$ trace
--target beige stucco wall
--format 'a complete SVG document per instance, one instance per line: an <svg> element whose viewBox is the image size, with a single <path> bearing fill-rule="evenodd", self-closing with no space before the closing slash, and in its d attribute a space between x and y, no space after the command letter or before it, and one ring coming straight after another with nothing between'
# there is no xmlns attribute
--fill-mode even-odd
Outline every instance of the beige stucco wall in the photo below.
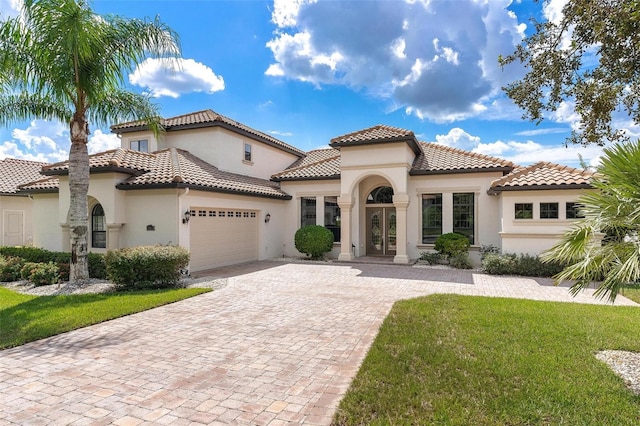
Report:
<svg viewBox="0 0 640 426"><path fill-rule="evenodd" d="M22 238L24 246L33 244L33 207L34 203L32 199L24 196L0 196L0 209L2 213L1 219L2 227L2 244L6 244L4 237L5 237L7 229L7 225L5 222L5 212L13 211L22 212L23 218Z"/></svg>
<svg viewBox="0 0 640 426"><path fill-rule="evenodd" d="M124 133L121 137L121 147L125 149L130 149L130 142L140 140L148 140L149 144L148 148L150 153L158 150L159 143L158 139L160 139L164 136L161 133L157 139L152 132L148 131L142 131L138 132Z"/></svg>
<svg viewBox="0 0 640 426"><path fill-rule="evenodd" d="M43 194L33 194L33 245L53 251L63 251L63 246L61 224L59 220L58 209L58 193L47 193Z"/></svg>
<svg viewBox="0 0 640 426"><path fill-rule="evenodd" d="M552 247L558 240L560 236L568 230L576 219L566 219L566 202L575 202L588 190L539 190L537 191L504 191L499 196L503 214L501 223L500 236L502 240L502 253L524 253L536 255ZM559 219L540 219L540 203L552 203L556 201L559 205ZM515 219L515 203L533 203L533 219Z"/></svg>
<svg viewBox="0 0 640 426"><path fill-rule="evenodd" d="M116 191L124 194L125 200L125 220L120 230L119 239L119 247L125 247L144 245L167 244L179 244L178 234L181 223L178 201L180 193L185 190L171 189L154 189L152 190L138 190ZM147 230L147 225L152 225L155 230Z"/></svg>

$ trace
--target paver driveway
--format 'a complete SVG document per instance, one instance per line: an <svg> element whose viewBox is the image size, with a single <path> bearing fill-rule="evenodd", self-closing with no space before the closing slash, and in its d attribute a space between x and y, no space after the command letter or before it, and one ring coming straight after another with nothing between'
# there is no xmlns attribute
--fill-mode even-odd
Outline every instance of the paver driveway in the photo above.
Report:
<svg viewBox="0 0 640 426"><path fill-rule="evenodd" d="M574 302L597 303L587 292L573 299L565 289L544 285L533 279L493 277L466 271L445 271L404 266L293 264L262 262L260 270L231 278L223 289L180 302L0 352L0 424L109 424L126 425L149 424L328 424L338 403L356 372L382 321L396 300L440 292ZM616 304L633 304L621 296Z"/></svg>

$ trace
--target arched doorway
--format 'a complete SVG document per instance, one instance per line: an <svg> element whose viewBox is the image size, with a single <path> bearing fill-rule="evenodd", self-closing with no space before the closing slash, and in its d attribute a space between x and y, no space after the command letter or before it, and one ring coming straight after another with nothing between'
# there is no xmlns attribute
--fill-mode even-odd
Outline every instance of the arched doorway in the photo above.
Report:
<svg viewBox="0 0 640 426"><path fill-rule="evenodd" d="M396 210L393 204L393 188L386 186L379 186L371 191L366 198L366 254L376 256L395 255L397 245L397 221Z"/></svg>

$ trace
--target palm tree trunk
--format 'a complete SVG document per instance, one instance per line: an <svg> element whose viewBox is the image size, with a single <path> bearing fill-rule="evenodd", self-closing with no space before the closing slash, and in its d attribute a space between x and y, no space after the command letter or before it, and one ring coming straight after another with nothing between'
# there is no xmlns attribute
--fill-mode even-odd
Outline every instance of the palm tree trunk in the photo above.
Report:
<svg viewBox="0 0 640 426"><path fill-rule="evenodd" d="M89 279L88 264L88 202L87 198L89 182L89 162L87 145L88 139L88 123L84 114L76 111L70 123L71 143L69 158L69 178L70 206L69 219L71 248L70 281L77 282Z"/></svg>

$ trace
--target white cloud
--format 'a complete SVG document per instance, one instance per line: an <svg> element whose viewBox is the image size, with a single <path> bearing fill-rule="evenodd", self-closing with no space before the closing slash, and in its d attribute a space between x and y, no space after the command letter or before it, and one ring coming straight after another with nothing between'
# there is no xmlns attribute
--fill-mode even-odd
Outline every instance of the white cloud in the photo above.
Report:
<svg viewBox="0 0 640 426"><path fill-rule="evenodd" d="M96 129L89 137L88 144L87 146L89 154L92 154L109 150L117 148L121 146L121 142L120 138L116 135L111 133L103 133L101 129Z"/></svg>
<svg viewBox="0 0 640 426"><path fill-rule="evenodd" d="M215 74L211 68L192 59L176 59L173 64L161 59L148 58L140 64L134 72L129 75L129 81L133 84L145 88L154 97L168 96L176 98L185 93L198 92L214 93L225 89L223 77Z"/></svg>
<svg viewBox="0 0 640 426"><path fill-rule="evenodd" d="M532 140L522 141L511 140L507 141L498 140L493 142L483 143L480 137L470 134L461 128L455 127L446 134L436 135L435 142L431 142L482 154L502 158L521 165L529 165L541 161L545 161L580 168L580 161L579 156L581 156L587 164L594 165L599 161L603 148L594 145L590 146L574 145L565 146L561 144L550 145L542 144Z"/></svg>
<svg viewBox="0 0 640 426"><path fill-rule="evenodd" d="M580 167L580 155L588 165L597 162L602 153L603 148L595 145L590 146L574 145L565 146L563 145L545 145L532 141L521 142L511 141L496 141L496 142L484 144L480 143L473 151L478 153L500 157L521 165L529 165L541 161L549 162L568 165L574 167Z"/></svg>
<svg viewBox="0 0 640 426"><path fill-rule="evenodd" d="M50 163L68 160L70 143L69 127L61 122L42 120L37 119L30 122L26 128L16 128L11 131L11 139L0 143L0 158L9 157ZM90 154L111 149L120 146L120 139L114 134L106 133L99 129L95 129L89 136L87 148Z"/></svg>
<svg viewBox="0 0 640 426"><path fill-rule="evenodd" d="M568 128L561 128L555 127L557 128L541 128L530 130L521 131L514 134L520 136L534 136L550 134L568 134Z"/></svg>
<svg viewBox="0 0 640 426"><path fill-rule="evenodd" d="M475 148L480 142L480 137L471 135L466 132L460 128L452 128L447 135L436 135L436 143L448 146L465 150L471 150Z"/></svg>
<svg viewBox="0 0 640 426"><path fill-rule="evenodd" d="M497 64L498 55L511 53L524 36L525 27L507 8L511 0L491 1L461 0L454 2L411 1L399 2L328 2L275 0L272 21L276 26L273 38L265 45L271 50L274 60L265 71L265 75L308 82L317 86L332 84L344 85L355 90L363 89L420 118L442 122L453 121L483 114L492 100L502 95L501 88L523 71L516 66L503 71Z"/></svg>
<svg viewBox="0 0 640 426"><path fill-rule="evenodd" d="M15 17L19 15L21 9L23 4L23 0L0 0L0 21L8 17Z"/></svg>

